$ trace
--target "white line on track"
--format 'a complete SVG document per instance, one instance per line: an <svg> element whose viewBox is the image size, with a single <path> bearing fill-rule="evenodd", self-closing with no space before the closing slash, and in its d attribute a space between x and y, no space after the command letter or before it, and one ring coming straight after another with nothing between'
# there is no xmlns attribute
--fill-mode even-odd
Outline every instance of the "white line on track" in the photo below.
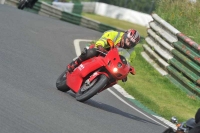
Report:
<svg viewBox="0 0 200 133"><path fill-rule="evenodd" d="M110 89L106 89L121 101L136 111L150 119L155 122L167 128L167 126L166 126L152 118L142 112L134 107L128 103L115 93L111 90Z"/></svg>

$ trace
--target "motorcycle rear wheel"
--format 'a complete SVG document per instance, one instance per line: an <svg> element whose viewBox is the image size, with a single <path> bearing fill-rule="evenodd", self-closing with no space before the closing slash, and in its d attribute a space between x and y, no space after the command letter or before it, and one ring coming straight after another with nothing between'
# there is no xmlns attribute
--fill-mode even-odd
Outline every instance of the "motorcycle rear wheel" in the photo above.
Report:
<svg viewBox="0 0 200 133"><path fill-rule="evenodd" d="M92 84L92 86L91 86L84 91L82 91L82 90L84 86L84 83L81 87L81 88L77 94L76 92L76 100L82 102L83 102L89 99L98 93L108 82L108 78L104 75L103 74L98 76L97 75L96 79L95 79L89 84Z"/></svg>
<svg viewBox="0 0 200 133"><path fill-rule="evenodd" d="M20 0L18 5L18 9L22 9L23 10L25 8L26 4L26 0Z"/></svg>
<svg viewBox="0 0 200 133"><path fill-rule="evenodd" d="M66 92L70 90L70 89L66 84L66 71L64 71L58 78L56 82L56 85L57 89L63 92Z"/></svg>

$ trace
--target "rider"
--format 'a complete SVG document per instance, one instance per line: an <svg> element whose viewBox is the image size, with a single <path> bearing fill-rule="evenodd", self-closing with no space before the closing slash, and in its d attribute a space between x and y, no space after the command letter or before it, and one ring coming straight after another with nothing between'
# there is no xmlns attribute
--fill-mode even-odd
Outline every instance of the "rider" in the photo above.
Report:
<svg viewBox="0 0 200 133"><path fill-rule="evenodd" d="M95 48L87 49L85 48L83 52L81 54L76 60L71 62L67 67L68 71L71 72L79 65L84 61L88 59L98 55L97 49L98 49L103 52L109 49L110 46L107 43L107 39L111 39L114 43L116 45L119 47L126 49L130 54L134 49L134 48L139 41L140 41L140 37L139 32L133 29L130 29L124 32L118 32L113 30L109 30L103 33L103 34L100 39L96 41L95 46Z"/></svg>

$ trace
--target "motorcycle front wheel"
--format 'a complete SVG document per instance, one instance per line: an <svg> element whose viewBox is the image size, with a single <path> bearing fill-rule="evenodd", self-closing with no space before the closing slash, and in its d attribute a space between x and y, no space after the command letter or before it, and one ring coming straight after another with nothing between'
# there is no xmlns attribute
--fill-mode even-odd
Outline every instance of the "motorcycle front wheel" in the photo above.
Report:
<svg viewBox="0 0 200 133"><path fill-rule="evenodd" d="M79 89L78 93L76 93L76 100L82 102L83 102L89 99L98 93L108 82L108 78L104 75L103 74L98 76L89 84L91 85L87 85L86 81L83 85L82 84L80 91Z"/></svg>
<svg viewBox="0 0 200 133"><path fill-rule="evenodd" d="M66 84L66 71L64 71L58 78L56 82L56 85L57 89L63 92L66 92L70 90L70 89Z"/></svg>

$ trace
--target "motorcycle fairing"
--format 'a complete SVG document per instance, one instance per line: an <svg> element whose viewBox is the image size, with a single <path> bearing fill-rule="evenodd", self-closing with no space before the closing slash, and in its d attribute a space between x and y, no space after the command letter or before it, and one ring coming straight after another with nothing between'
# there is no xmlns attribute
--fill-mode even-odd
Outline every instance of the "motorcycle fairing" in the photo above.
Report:
<svg viewBox="0 0 200 133"><path fill-rule="evenodd" d="M119 80L124 78L127 77L127 76L129 72L131 70L124 66L129 64L125 64L121 61L120 57L113 57L113 55L117 55L114 53L118 53L118 50L116 49L112 51L109 51L109 52L105 58L107 58L107 62L109 62L105 64L109 64L106 66L106 68L112 75L113 76L117 79ZM123 66L119 67L116 68L121 70L120 71L121 73L116 72L112 72L114 67L118 66L118 62L119 63ZM127 75L124 75L124 73L127 73ZM108 63L110 62L112 62L112 63Z"/></svg>
<svg viewBox="0 0 200 133"><path fill-rule="evenodd" d="M73 88L73 91L77 93L79 90L85 77L91 72L92 72L103 66L102 64L104 64L102 59L104 57L99 56L97 57L96 57L89 59L85 61L81 64L71 73L66 73L68 74L67 77L68 77L66 81L66 83L72 90Z"/></svg>

